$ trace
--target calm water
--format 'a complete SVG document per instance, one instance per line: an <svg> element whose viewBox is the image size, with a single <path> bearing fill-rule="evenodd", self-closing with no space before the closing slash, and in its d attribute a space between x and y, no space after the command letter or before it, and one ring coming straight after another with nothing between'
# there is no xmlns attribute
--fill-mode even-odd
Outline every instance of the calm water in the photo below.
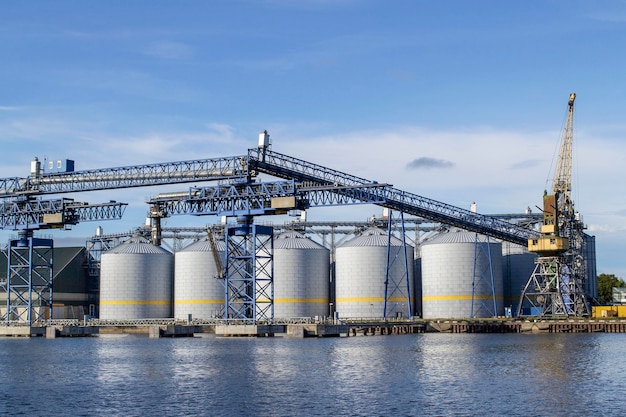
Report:
<svg viewBox="0 0 626 417"><path fill-rule="evenodd" d="M626 415L626 334L496 335L422 334L401 336L358 337L335 339L229 338L154 339L138 336L113 336L73 339L12 338L0 340L0 414L38 416L313 416L418 416L422 415L539 416Z"/></svg>

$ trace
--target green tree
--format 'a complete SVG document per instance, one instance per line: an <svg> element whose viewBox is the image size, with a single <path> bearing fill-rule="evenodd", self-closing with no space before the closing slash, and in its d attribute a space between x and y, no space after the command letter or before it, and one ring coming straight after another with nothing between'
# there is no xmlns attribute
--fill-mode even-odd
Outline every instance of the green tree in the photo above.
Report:
<svg viewBox="0 0 626 417"><path fill-rule="evenodd" d="M613 274L600 274L597 278L598 297L601 304L611 304L613 299L612 292L612 287L625 287L626 283L622 279L617 277Z"/></svg>

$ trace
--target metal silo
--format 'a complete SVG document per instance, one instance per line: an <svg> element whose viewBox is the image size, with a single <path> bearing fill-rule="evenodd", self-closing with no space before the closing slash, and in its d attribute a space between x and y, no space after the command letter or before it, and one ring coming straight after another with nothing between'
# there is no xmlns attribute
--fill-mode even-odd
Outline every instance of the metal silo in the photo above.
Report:
<svg viewBox="0 0 626 417"><path fill-rule="evenodd" d="M502 266L503 266L504 300L505 313L509 313L509 307L511 315L515 313L524 287L534 271L535 265L536 254L528 252L527 246L518 245L508 242L502 242L503 253Z"/></svg>
<svg viewBox="0 0 626 417"><path fill-rule="evenodd" d="M274 318L279 319L287 319L297 317L329 316L329 283L330 251L299 233L293 232L285 232L274 239Z"/></svg>
<svg viewBox="0 0 626 417"><path fill-rule="evenodd" d="M498 316L504 314L503 303L502 255L501 243L472 232L453 230L436 236L422 243L421 249L422 259L422 310L423 318L458 318Z"/></svg>
<svg viewBox="0 0 626 417"><path fill-rule="evenodd" d="M384 312L388 237L387 232L376 228L372 228L367 230L361 235L347 242L336 249L335 266L335 277L336 311L341 318L367 318L382 317ZM410 245L406 245L406 263L403 255L402 240L392 236L390 243L390 259L389 282L387 286L387 317L409 317L409 302L413 310L413 249ZM407 292L407 268L409 287ZM407 303L407 294L410 298Z"/></svg>
<svg viewBox="0 0 626 417"><path fill-rule="evenodd" d="M218 269L211 245L210 240L202 240L192 244L175 254L174 283L174 317L180 319L188 319L190 314L192 318L205 319L219 317L223 311L225 303L225 294L224 279L218 279ZM225 245L223 241L215 240L215 247L218 260L223 266L225 254Z"/></svg>
<svg viewBox="0 0 626 417"><path fill-rule="evenodd" d="M102 254L101 261L100 294L100 319L121 319L165 318L172 317L173 256L170 252L151 244L145 238L135 237Z"/></svg>

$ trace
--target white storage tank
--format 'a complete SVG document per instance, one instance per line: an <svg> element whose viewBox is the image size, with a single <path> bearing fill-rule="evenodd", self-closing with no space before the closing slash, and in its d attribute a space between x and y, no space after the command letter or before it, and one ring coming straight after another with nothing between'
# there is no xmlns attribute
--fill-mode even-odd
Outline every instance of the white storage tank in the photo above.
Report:
<svg viewBox="0 0 626 417"><path fill-rule="evenodd" d="M330 251L317 243L296 232L285 232L276 237L274 241L274 316L277 320L301 317L329 316L329 285Z"/></svg>
<svg viewBox="0 0 626 417"><path fill-rule="evenodd" d="M508 242L502 242L503 258L502 267L503 265L504 297L505 316L509 312L513 315L517 311L517 307L524 287L530 278L535 268L535 260L537 255L529 252L526 246L519 245Z"/></svg>
<svg viewBox="0 0 626 417"><path fill-rule="evenodd" d="M504 315L503 300L502 251L501 244L493 239L474 233L455 229L451 231L442 233L423 243L421 247L422 261L421 267L422 277L422 310L423 318L468 318L472 316L479 318ZM491 272L489 268L489 258L491 258ZM493 273L493 286L491 283Z"/></svg>
<svg viewBox="0 0 626 417"><path fill-rule="evenodd" d="M101 261L100 294L100 318L124 320L151 318L168 318L172 316L173 256L170 252L153 245L143 238L139 237L133 237L128 241L102 254Z"/></svg>
<svg viewBox="0 0 626 417"><path fill-rule="evenodd" d="M385 299L385 287L387 256L388 236L387 232L376 228L370 228L359 236L347 242L336 249L335 266L335 279L336 311L340 318L379 318L383 316ZM390 243L391 263L389 274L387 309L387 317L409 317L409 310L413 311L413 265L413 247L406 245L406 263L403 255L402 240L392 236ZM407 265L409 288L407 294Z"/></svg>
<svg viewBox="0 0 626 417"><path fill-rule="evenodd" d="M210 241L206 239L194 243L175 254L174 283L174 318L185 320L189 318L205 319L221 317L225 306L225 294L224 279L218 279L218 270ZM215 240L215 247L217 256L223 268L225 260L225 245L223 241Z"/></svg>

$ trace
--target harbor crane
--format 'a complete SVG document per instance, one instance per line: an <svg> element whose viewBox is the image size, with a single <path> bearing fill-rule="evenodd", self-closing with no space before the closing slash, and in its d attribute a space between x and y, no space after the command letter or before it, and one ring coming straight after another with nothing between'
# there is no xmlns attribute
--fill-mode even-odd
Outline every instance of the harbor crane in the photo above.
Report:
<svg viewBox="0 0 626 417"><path fill-rule="evenodd" d="M580 217L579 213L575 211L572 196L572 154L574 103L576 96L573 92L569 97L567 117L563 133L551 192L544 191L543 204L543 224L540 237L533 237L528 240L528 250L537 254L534 271L523 289L518 307L517 315L521 317L526 316L557 317L562 316L590 316L590 310L583 287L587 275L586 260L584 254L584 232L585 226Z"/></svg>

